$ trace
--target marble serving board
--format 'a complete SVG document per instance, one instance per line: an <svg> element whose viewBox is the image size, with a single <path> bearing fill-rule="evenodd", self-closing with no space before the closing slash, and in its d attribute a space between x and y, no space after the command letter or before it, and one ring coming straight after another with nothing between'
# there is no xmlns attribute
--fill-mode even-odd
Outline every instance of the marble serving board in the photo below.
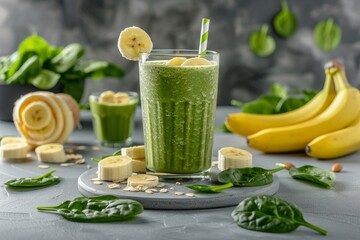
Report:
<svg viewBox="0 0 360 240"><path fill-rule="evenodd" d="M129 192L122 190L127 186L124 182L120 188L112 189L107 186L112 182L104 182L100 185L94 184L93 178L97 178L96 169L90 169L78 177L78 188L81 193L86 196L93 196L111 194L123 198L137 200L143 204L144 208L151 209L171 209L175 210L198 209L203 209L225 207L238 205L242 200L248 197L262 194L269 195L275 194L279 188L279 180L275 173L273 183L268 185L255 187L235 187L225 190L220 193L198 193L186 187L187 185L198 184L212 184L208 179L201 179L189 181L174 180L160 181L165 184L162 188L166 188L169 191L165 193L157 192L152 194L144 192ZM186 193L194 193L196 196L179 195L175 195L179 192Z"/></svg>

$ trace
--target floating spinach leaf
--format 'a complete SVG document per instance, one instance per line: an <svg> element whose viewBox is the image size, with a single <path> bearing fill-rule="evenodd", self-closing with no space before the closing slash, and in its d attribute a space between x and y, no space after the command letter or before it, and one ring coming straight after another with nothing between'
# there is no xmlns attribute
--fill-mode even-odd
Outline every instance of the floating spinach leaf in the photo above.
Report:
<svg viewBox="0 0 360 240"><path fill-rule="evenodd" d="M315 26L314 33L314 38L317 45L320 49L327 52L333 50L337 48L341 40L341 34L342 36L341 30L339 26L335 24L332 18L330 18L325 21L321 21Z"/></svg>
<svg viewBox="0 0 360 240"><path fill-rule="evenodd" d="M52 170L42 175L35 177L29 177L13 179L3 183L7 186L14 188L31 188L48 186L56 184L60 182L60 181L59 177L51 175L57 170Z"/></svg>
<svg viewBox="0 0 360 240"><path fill-rule="evenodd" d="M282 6L282 10L276 15L273 22L274 26L274 29L276 33L283 37L289 37L295 33L297 28L297 20L294 14L289 10L288 6L287 1L282 1L281 6Z"/></svg>
<svg viewBox="0 0 360 240"><path fill-rule="evenodd" d="M223 171L218 174L217 178L220 183L231 183L237 186L260 186L270 184L273 182L273 173L280 171L287 168L284 166L273 169L264 169L259 167L243 168L230 168Z"/></svg>
<svg viewBox="0 0 360 240"><path fill-rule="evenodd" d="M133 218L144 211L142 204L136 201L128 199L119 199L118 197L110 195L102 195L104 196L88 197L79 197L72 200L68 200L57 206L41 206L36 208L40 211L52 212L60 215L69 221L80 222L102 223L105 222L113 222L129 220Z"/></svg>
<svg viewBox="0 0 360 240"><path fill-rule="evenodd" d="M336 175L332 172L309 165L304 165L304 166L297 168L291 168L289 171L290 176L294 178L294 179L298 179L308 181L316 184L325 188L331 189L336 179Z"/></svg>
<svg viewBox="0 0 360 240"><path fill-rule="evenodd" d="M232 213L232 217L240 227L250 230L257 231L275 233L285 233L293 231L302 225L318 232L326 236L327 231L319 227L313 225L305 220L301 211L295 204L273 196L261 195L250 197L245 199L236 207Z"/></svg>
<svg viewBox="0 0 360 240"><path fill-rule="evenodd" d="M261 57L265 57L270 55L275 51L276 45L275 41L272 37L268 35L268 25L264 24L262 26L260 31L254 32L250 35L250 46L253 52L257 55Z"/></svg>
<svg viewBox="0 0 360 240"><path fill-rule="evenodd" d="M230 188L234 186L230 181L229 183L228 183L221 185L209 186L211 185L194 185L186 186L191 189L199 192L214 193L218 193L225 189Z"/></svg>

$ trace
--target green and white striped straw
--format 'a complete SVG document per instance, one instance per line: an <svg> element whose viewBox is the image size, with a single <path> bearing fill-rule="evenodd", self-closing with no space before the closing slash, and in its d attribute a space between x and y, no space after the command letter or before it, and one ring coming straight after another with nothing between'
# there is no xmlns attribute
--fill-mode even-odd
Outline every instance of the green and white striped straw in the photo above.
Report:
<svg viewBox="0 0 360 240"><path fill-rule="evenodd" d="M208 39L208 35L210 20L206 18L203 18L202 21L201 33L200 37L199 50L199 54L206 54L207 45Z"/></svg>

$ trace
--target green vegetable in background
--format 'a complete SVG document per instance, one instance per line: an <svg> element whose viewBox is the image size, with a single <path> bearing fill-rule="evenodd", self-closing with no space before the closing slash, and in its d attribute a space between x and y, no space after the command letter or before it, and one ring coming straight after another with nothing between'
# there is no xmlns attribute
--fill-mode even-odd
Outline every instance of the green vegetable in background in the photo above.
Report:
<svg viewBox="0 0 360 240"><path fill-rule="evenodd" d="M304 165L304 166L297 168L291 168L289 171L290 176L294 178L294 179L298 179L308 181L316 184L325 188L331 189L336 179L336 175L332 172L328 171L309 165Z"/></svg>
<svg viewBox="0 0 360 240"><path fill-rule="evenodd" d="M275 32L281 36L284 37L289 37L295 33L297 28L297 20L295 16L288 8L288 6L287 1L282 1L281 6L282 6L282 10L275 16L273 23Z"/></svg>
<svg viewBox="0 0 360 240"><path fill-rule="evenodd" d="M191 189L199 192L214 193L218 193L225 189L233 187L234 185L234 184L230 182L222 185L208 186L210 185L194 185L186 186Z"/></svg>
<svg viewBox="0 0 360 240"><path fill-rule="evenodd" d="M118 197L110 195L102 195L104 196L88 197L79 197L72 200L68 200L57 206L41 206L36 209L40 211L52 212L58 214L62 216L69 221L80 222L102 223L105 222L113 222L129 220L133 218L144 211L142 204L136 201L128 199L119 199Z"/></svg>
<svg viewBox="0 0 360 240"><path fill-rule="evenodd" d="M275 41L272 37L268 35L268 25L264 24L262 26L260 31L253 32L250 36L250 46L253 52L257 55L261 57L265 57L270 55L275 51L276 45Z"/></svg>
<svg viewBox="0 0 360 240"><path fill-rule="evenodd" d="M237 186L242 186L246 187L253 186L260 186L270 184L273 182L273 173L280 171L287 168L284 166L273 169L264 169L259 167L245 168L230 168L223 171L218 174L217 178L219 182L224 183L231 183Z"/></svg>
<svg viewBox="0 0 360 240"><path fill-rule="evenodd" d="M337 25L334 22L332 18L330 18L325 21L321 21L316 25L313 33L315 41L318 47L322 50L327 52L333 50L337 48L341 40L341 28Z"/></svg>
<svg viewBox="0 0 360 240"><path fill-rule="evenodd" d="M28 188L41 187L53 185L59 183L60 181L59 177L51 175L57 170L52 170L42 175L35 177L29 177L13 179L3 183L7 186L14 188Z"/></svg>
<svg viewBox="0 0 360 240"><path fill-rule="evenodd" d="M273 196L261 195L250 197L245 199L236 207L232 213L232 217L240 227L250 230L257 231L275 233L285 233L293 231L302 225L318 232L324 235L327 235L327 231L310 223L305 220L301 211L295 204Z"/></svg>
<svg viewBox="0 0 360 240"><path fill-rule="evenodd" d="M122 78L124 74L123 70L117 66L106 61L89 61L82 63L81 59L85 54L85 50L82 45L76 43L70 44L64 48L49 45L44 39L36 35L32 35L22 41L19 46L16 52L9 56L0 57L0 82L7 84L17 83L22 84L31 84L40 89L47 90L52 88L61 82L62 91L71 95L76 100L80 103L84 89L84 81L88 78L98 80L107 77Z"/></svg>

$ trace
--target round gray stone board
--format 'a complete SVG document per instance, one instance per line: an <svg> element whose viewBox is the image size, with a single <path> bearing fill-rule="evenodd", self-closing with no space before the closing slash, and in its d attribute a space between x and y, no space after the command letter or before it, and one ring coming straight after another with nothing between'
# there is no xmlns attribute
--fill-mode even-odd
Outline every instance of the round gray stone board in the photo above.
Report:
<svg viewBox="0 0 360 240"><path fill-rule="evenodd" d="M235 187L227 189L219 193L198 193L186 187L186 185L199 184L211 184L206 180L200 180L196 182L181 182L181 185L177 185L175 181L167 182L161 182L167 184L163 187L168 189L168 193L161 193L159 192L151 194L143 192L128 192L123 190L126 186L126 184L121 184L121 189L111 189L106 186L112 182L105 182L101 185L95 185L91 179L98 177L96 173L97 169L95 168L87 171L78 177L78 188L81 194L85 196L112 195L123 198L136 200L143 204L144 208L149 209L162 209L175 210L198 209L203 209L234 206L237 205L245 198L257 195L273 195L279 190L279 178L274 173L273 183L268 185L253 187ZM175 192L194 193L195 197L191 197L184 195L175 195ZM174 190L170 190L170 187L174 187Z"/></svg>

